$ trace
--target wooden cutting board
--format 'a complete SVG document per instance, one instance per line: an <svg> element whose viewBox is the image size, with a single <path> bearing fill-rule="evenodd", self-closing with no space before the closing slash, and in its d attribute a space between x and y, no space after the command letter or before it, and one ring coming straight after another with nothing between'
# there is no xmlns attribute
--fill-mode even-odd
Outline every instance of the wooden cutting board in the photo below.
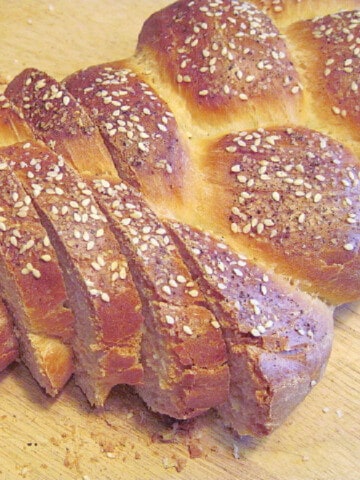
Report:
<svg viewBox="0 0 360 480"><path fill-rule="evenodd" d="M189 423L171 425L164 420L148 412L139 399L123 388L115 389L103 410L91 410L80 390L71 382L57 399L50 399L40 389L23 366L16 364L0 375L0 479L79 479L86 480L125 479L134 480L189 479L295 480L360 480L360 303L339 308L336 312L336 333L333 353L324 379L278 431L264 440L240 439L224 428L213 412ZM0 5L0 84L4 84L24 68L30 66L42 69L59 79L83 66L131 56L142 23L149 14L171 2L167 0L57 0L50 2L42 0L1 0Z"/></svg>

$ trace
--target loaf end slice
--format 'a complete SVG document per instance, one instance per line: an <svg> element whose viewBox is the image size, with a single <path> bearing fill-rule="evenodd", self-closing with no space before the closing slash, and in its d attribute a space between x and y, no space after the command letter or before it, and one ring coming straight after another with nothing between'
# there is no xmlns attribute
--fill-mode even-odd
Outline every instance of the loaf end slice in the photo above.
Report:
<svg viewBox="0 0 360 480"><path fill-rule="evenodd" d="M169 223L171 230L193 275L197 278L206 298L220 325L227 345L230 371L230 390L229 401L218 407L226 423L230 424L238 433L259 436L267 435L280 425L311 390L323 375L331 350L333 330L332 310L319 301L297 290L281 278L254 265L242 255L236 253L220 240L204 232L184 224Z"/></svg>
<svg viewBox="0 0 360 480"><path fill-rule="evenodd" d="M0 153L0 183L1 187L0 210L0 291L15 322L15 331L19 341L21 356L36 380L51 395L56 395L66 383L73 371L73 357L70 345L73 334L73 314L69 307L61 270L54 250L41 223L30 197L25 191L19 181L9 168L8 158L3 148Z"/></svg>
<svg viewBox="0 0 360 480"><path fill-rule="evenodd" d="M7 148L8 160L27 192L32 198L49 238L55 249L61 266L70 303L75 315L75 335L73 341L75 357L75 379L86 395L91 404L102 405L113 386L121 383L136 384L142 381L142 368L140 362L140 345L142 320L140 300L129 271L126 259L120 251L118 243L109 228L107 220L101 212L87 184L64 160L45 147L28 143ZM122 275L115 276L120 270Z"/></svg>

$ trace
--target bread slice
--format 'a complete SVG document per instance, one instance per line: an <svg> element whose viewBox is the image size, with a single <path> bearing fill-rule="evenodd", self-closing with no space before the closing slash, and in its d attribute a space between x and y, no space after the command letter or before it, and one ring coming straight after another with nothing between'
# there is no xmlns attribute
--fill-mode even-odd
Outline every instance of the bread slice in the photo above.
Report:
<svg viewBox="0 0 360 480"><path fill-rule="evenodd" d="M218 408L225 420L240 434L260 436L268 434L278 427L295 407L300 403L322 376L331 351L333 328L332 310L319 301L301 292L280 278L256 266L241 255L236 253L220 240L188 225L171 222L169 226L186 262L205 296L220 325L227 345L230 371L230 394L228 402Z"/></svg>
<svg viewBox="0 0 360 480"><path fill-rule="evenodd" d="M140 362L140 344L142 320L140 300L129 271L126 259L121 253L117 242L110 230L106 219L100 210L88 186L63 159L44 146L27 143L9 147L1 155L10 164L34 203L52 244L56 250L63 273L70 304L75 314L75 336L73 340L73 347L76 358L75 367L75 379L86 395L90 403L98 406L103 404L112 387L119 383L136 384L142 381L142 368Z"/></svg>
<svg viewBox="0 0 360 480"><path fill-rule="evenodd" d="M73 357L70 342L73 335L73 315L69 307L62 275L55 252L41 223L30 197L22 187L19 181L9 168L7 155L1 149L0 157L0 291L15 322L15 331L19 341L21 356L34 377L47 393L53 396L57 394L65 384L73 372Z"/></svg>
<svg viewBox="0 0 360 480"><path fill-rule="evenodd" d="M188 156L174 116L169 107L150 86L146 80L147 75L139 76L129 61L122 61L93 66L75 73L65 80L66 87L86 110L93 121L98 127L111 154L120 177L138 189L159 208L161 204L177 201L181 201L184 193L183 186L188 167ZM161 190L162 196L157 195Z"/></svg>
<svg viewBox="0 0 360 480"><path fill-rule="evenodd" d="M142 344L142 360L144 368L144 383L135 388L152 410L180 419L191 418L210 408L225 402L228 396L229 375L225 345L216 319L206 307L204 298L184 263L176 247L163 224L149 207L139 192L123 182L112 182L102 179L95 179L92 184L101 208L106 215L128 261L136 284L141 294L145 316L145 326Z"/></svg>
<svg viewBox="0 0 360 480"><path fill-rule="evenodd" d="M57 81L45 73L36 69L30 68L23 71L10 82L5 91L5 96L20 110L22 115L35 137L41 140L71 163L73 159L77 160L77 168L84 172L91 166L91 172L106 174L117 174L112 160L99 132L86 113Z"/></svg>
<svg viewBox="0 0 360 480"><path fill-rule="evenodd" d="M132 237L132 225L121 224L112 207L113 202L124 201L129 208L134 208L133 201L141 208L140 217L136 219L138 212L130 212L134 222L152 222L161 232L161 224L139 196L130 187L128 193L114 190L117 195L114 199L108 196L106 188L103 195L97 187L97 198L109 218L123 250L130 262L135 281L140 291L146 320L141 352L144 369L144 383L136 388L151 409L178 418L190 418L226 400L228 392L228 369L226 363L225 346L220 333L213 325L215 320L211 313L201 305L203 299L199 296L196 302L189 292L199 294L187 270L173 245L167 246L158 244L154 236L147 252L139 250ZM170 185L165 200L176 191L176 183L182 168L182 151L172 134L177 132L175 122L165 107L148 86L141 84L135 74L121 69L110 73L106 68L101 74L101 68L85 72L91 76L114 74L128 94L129 102L138 110L130 112L123 110L124 115L131 115L133 123L139 115L139 124L151 128L161 121L164 129L170 128L166 138L156 133L149 137L151 145L149 152L137 152L139 145L132 143L124 150L120 133L114 140L103 133L112 151L117 167L134 184L144 186L145 178L149 177L145 190L156 196L160 186L175 178L175 183ZM58 152L64 154L83 175L90 179L98 178L98 166L91 155L86 166L81 151L67 146L73 142L72 132L77 112L83 119L87 115L63 86L41 72L32 70L23 73L12 82L6 92L23 110L37 137L48 140L54 134L42 120L48 116L47 111L56 109L59 100L51 98L51 91L62 92L61 98L69 98L66 107L60 104L61 122L57 122L56 130L58 141L51 146ZM185 284L179 284L177 296L164 293L171 288L164 277L166 271L185 280ZM157 158L174 147L173 158L174 175L162 165L156 168ZM111 278L121 282L127 267L120 262L112 273ZM139 104L139 97L133 93L134 88L138 93L148 92L147 99ZM143 112L156 108L160 120ZM109 182L103 180L93 184L101 188ZM102 151L98 150L97 159L103 166ZM78 130L75 138L85 137L84 130ZM104 169L111 174L111 178L118 180L117 174ZM162 243L164 235L154 233ZM172 326L168 320L177 318L177 322ZM113 89L119 89L119 85L114 81ZM108 115L113 112L107 110L100 115ZM41 96L38 90L37 85L41 84ZM125 156L131 152L129 161ZM156 132L162 132L157 125ZM105 105L101 96L100 104ZM28 103L32 109L25 108ZM144 118L149 117L144 125Z"/></svg>
<svg viewBox="0 0 360 480"><path fill-rule="evenodd" d="M28 125L25 121L21 112L3 94L0 94L0 147L12 144L20 141L24 141L35 138L34 137Z"/></svg>
<svg viewBox="0 0 360 480"><path fill-rule="evenodd" d="M4 303L0 299L0 372L2 371L19 357L18 344L14 331L13 326L13 322L7 309Z"/></svg>

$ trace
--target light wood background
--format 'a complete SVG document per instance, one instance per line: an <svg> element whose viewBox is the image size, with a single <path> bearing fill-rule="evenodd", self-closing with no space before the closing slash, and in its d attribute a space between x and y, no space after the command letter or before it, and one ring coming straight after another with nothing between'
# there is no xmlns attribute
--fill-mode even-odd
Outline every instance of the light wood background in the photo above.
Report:
<svg viewBox="0 0 360 480"><path fill-rule="evenodd" d="M213 412L189 423L171 425L164 420L148 412L139 399L123 388L115 389L103 410L92 411L78 388L71 382L56 400L49 399L40 389L23 366L14 365L0 375L0 479L57 479L102 480L110 479L149 480L204 480L276 480L360 480L360 303L339 308L336 313L336 331L334 349L325 378L279 430L264 440L240 439L224 428ZM132 54L142 22L152 12L171 2L167 0L60 0L0 0L0 88L24 68L30 66L42 69L59 79L84 66L125 57Z"/></svg>

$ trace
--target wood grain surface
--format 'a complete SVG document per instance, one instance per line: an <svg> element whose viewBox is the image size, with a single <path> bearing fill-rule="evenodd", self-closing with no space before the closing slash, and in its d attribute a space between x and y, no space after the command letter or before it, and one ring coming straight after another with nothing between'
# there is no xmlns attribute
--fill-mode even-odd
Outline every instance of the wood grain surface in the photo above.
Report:
<svg viewBox="0 0 360 480"><path fill-rule="evenodd" d="M90 408L80 390L71 381L59 398L50 399L41 390L22 365L14 365L0 375L0 479L60 479L103 480L107 479L154 480L167 479L206 480L360 480L360 303L337 308L334 350L324 379L280 429L264 440L238 438L224 427L213 412L188 423L173 423L148 412L140 400L125 388L115 388L104 409L95 411ZM60 79L75 70L91 64L123 58L132 54L142 22L152 12L168 4L169 0L55 0L51 3L43 0L0 0L0 82L2 86L25 67L37 67Z"/></svg>

